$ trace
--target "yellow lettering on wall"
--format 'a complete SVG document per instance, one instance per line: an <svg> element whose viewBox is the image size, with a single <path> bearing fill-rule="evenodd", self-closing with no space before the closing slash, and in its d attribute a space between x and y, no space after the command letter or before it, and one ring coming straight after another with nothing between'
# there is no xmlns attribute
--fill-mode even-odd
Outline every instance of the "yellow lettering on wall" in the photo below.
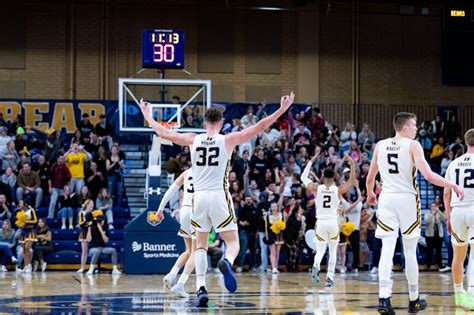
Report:
<svg viewBox="0 0 474 315"><path fill-rule="evenodd" d="M45 132L49 127L48 123L43 121L43 115L38 113L49 113L49 102L24 102L23 104L24 112L25 124L32 127L37 128Z"/></svg>
<svg viewBox="0 0 474 315"><path fill-rule="evenodd" d="M57 130L65 128L67 133L73 133L77 129L75 116L74 114L73 103L56 103L54 107L54 112L52 121L51 126Z"/></svg>
<svg viewBox="0 0 474 315"><path fill-rule="evenodd" d="M3 115L4 120L9 121L13 121L13 120L17 115L21 114L21 105L17 102L13 102L9 101L11 102L0 102L0 111Z"/></svg>
<svg viewBox="0 0 474 315"><path fill-rule="evenodd" d="M105 108L103 104L97 103L79 103L78 105L81 111L81 117L82 119L82 114L87 113L90 117L89 116L90 121L94 126L98 123L100 119L99 117L101 114L105 114Z"/></svg>

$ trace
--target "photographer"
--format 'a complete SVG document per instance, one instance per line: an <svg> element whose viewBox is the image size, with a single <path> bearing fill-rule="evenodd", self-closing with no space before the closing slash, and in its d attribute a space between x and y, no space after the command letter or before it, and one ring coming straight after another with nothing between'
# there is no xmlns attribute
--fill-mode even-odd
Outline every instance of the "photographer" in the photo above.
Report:
<svg viewBox="0 0 474 315"><path fill-rule="evenodd" d="M90 268L87 274L91 276L94 272L95 266L101 254L110 255L112 261L113 267L112 274L117 275L121 274L117 267L117 253L115 248L110 247L106 247L107 242L108 244L109 239L106 232L104 228L104 224L105 222L103 216L99 215L100 216L95 217L88 229L87 236L87 240L89 244L89 252L92 256Z"/></svg>

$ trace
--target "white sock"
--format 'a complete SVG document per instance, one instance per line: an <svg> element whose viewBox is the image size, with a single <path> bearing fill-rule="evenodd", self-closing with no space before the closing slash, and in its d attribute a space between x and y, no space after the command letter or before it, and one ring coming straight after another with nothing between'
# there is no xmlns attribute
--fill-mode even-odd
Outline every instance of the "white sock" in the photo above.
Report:
<svg viewBox="0 0 474 315"><path fill-rule="evenodd" d="M393 257L397 239L396 237L383 237L382 240L382 247L380 259L378 269L379 267L379 298L390 298L392 289L391 272L393 263Z"/></svg>
<svg viewBox="0 0 474 315"><path fill-rule="evenodd" d="M206 283L205 279L207 270L208 261L207 263L207 251L202 248L198 248L195 252L195 260L196 282L196 286L198 291L202 286L206 287Z"/></svg>
<svg viewBox="0 0 474 315"><path fill-rule="evenodd" d="M409 297L410 301L414 301L419 298L418 286L419 270L416 253L416 249L418 241L418 237L414 237L416 238L403 239L403 243L405 259L405 270L407 281L409 285Z"/></svg>
<svg viewBox="0 0 474 315"><path fill-rule="evenodd" d="M467 273L468 279L468 291L470 294L474 294L474 269L472 265L474 262L474 250L472 245L471 244L469 259L468 269Z"/></svg>
<svg viewBox="0 0 474 315"><path fill-rule="evenodd" d="M179 280L178 281L179 284L183 284L184 285L187 281L189 277L189 275L185 273L182 273L180 276Z"/></svg>
<svg viewBox="0 0 474 315"><path fill-rule="evenodd" d="M176 277L180 270L180 268L175 265L174 265L169 273Z"/></svg>
<svg viewBox="0 0 474 315"><path fill-rule="evenodd" d="M459 283L461 284L454 284L454 293L456 294L463 293L464 291L463 287L463 283Z"/></svg>
<svg viewBox="0 0 474 315"><path fill-rule="evenodd" d="M235 257L231 256L233 255L227 254L226 254L225 258L228 262L229 260L230 265L232 266L234 263Z"/></svg>
<svg viewBox="0 0 474 315"><path fill-rule="evenodd" d="M316 241L316 254L314 260L313 266L318 268L319 270L320 268L320 264L323 258L326 251L327 243L325 242L320 241Z"/></svg>
<svg viewBox="0 0 474 315"><path fill-rule="evenodd" d="M329 253L328 266L327 277L331 279L332 280L334 280L335 270L337 254L337 250L338 242L336 241L330 241L329 244Z"/></svg>

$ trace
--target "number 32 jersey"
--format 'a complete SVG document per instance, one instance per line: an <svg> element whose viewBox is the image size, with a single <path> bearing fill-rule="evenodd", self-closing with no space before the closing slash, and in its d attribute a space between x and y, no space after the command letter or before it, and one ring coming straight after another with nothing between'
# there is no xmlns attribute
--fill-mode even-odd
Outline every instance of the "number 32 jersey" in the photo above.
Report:
<svg viewBox="0 0 474 315"><path fill-rule="evenodd" d="M416 181L416 169L410 154L410 145L412 140L405 138L395 141L391 138L389 138L378 142L378 158L377 163L382 181L382 193L411 193L417 195L418 191Z"/></svg>
<svg viewBox="0 0 474 315"><path fill-rule="evenodd" d="M194 189L197 191L214 190L220 190L227 189L228 173L228 168L230 157L225 148L225 136L218 134L210 137L206 133L197 135L194 140L191 152L192 169Z"/></svg>

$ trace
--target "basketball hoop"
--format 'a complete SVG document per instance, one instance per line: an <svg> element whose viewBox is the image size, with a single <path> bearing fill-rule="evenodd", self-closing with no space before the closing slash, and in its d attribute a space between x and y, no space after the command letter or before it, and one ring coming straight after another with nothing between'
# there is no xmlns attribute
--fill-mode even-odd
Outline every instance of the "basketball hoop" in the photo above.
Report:
<svg viewBox="0 0 474 315"><path fill-rule="evenodd" d="M170 129L174 129L179 128L179 124L178 126L177 122L170 122L162 121L158 123L164 127ZM164 138L159 137L162 145L172 146L173 144L170 140L162 139Z"/></svg>

